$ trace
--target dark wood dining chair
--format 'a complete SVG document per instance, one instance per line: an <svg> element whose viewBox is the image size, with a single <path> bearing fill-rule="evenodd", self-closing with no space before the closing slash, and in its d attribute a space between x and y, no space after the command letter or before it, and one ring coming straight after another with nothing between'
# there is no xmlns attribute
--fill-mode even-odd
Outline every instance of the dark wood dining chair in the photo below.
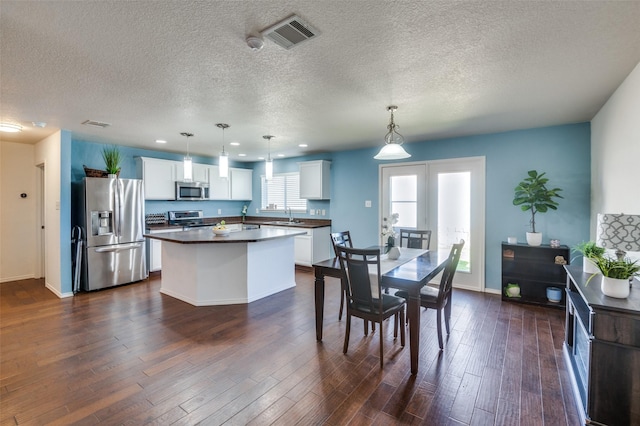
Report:
<svg viewBox="0 0 640 426"><path fill-rule="evenodd" d="M402 229L400 229L400 247L412 248L428 250L430 245L431 234L431 230Z"/></svg>
<svg viewBox="0 0 640 426"><path fill-rule="evenodd" d="M437 316L437 328L439 345L441 350L443 349L443 340L441 326L441 317L444 316L445 324L447 335L450 333L450 321L452 302L452 283L459 261L462 249L464 245L465 241L461 239L459 244L453 244L444 269L439 287L435 288L428 285L423 287L420 292L420 303L422 307L435 309ZM404 291L398 291L394 295L408 299L408 293Z"/></svg>
<svg viewBox="0 0 640 426"><path fill-rule="evenodd" d="M337 257L337 253L336 246L343 246L347 247L352 248L353 246L352 240L349 231L344 231L340 232L330 233L335 256ZM342 291L340 304L339 315L339 321L341 320L343 312L344 306L345 295L344 280L341 280Z"/></svg>
<svg viewBox="0 0 640 426"><path fill-rule="evenodd" d="M351 317L355 316L364 319L364 330L367 335L368 321L380 324L379 332L380 348L380 367L383 368L383 348L384 334L383 321L391 316L395 317L394 338L397 338L397 329L400 328L401 346L405 347L405 308L406 302L404 298L386 294L381 291L380 254L380 249L359 249L342 246L336 246L337 254L346 284L346 294L347 298L346 311L346 328L343 352L347 354L351 324ZM371 283L371 275L377 278L377 283Z"/></svg>

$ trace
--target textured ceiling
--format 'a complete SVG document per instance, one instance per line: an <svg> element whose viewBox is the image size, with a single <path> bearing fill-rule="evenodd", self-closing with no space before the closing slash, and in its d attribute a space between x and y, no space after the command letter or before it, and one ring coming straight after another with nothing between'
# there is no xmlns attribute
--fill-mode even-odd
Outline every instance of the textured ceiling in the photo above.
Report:
<svg viewBox="0 0 640 426"><path fill-rule="evenodd" d="M19 135L1 134L1 140L35 142L58 127L69 130L78 139L178 152L186 150L186 141L179 132L195 133L189 141L191 154L217 155L222 146L222 132L214 124L224 122L231 126L225 133L226 149L234 160L253 161L266 154L265 134L276 135L271 144L272 155L296 156L311 153L381 145L389 118L386 106L397 105L396 121L408 142L418 141L585 121L589 121L640 60L640 1L603 1L341 1L67 1L0 1L0 121L20 122L26 129ZM251 51L244 39L295 13L322 33L317 37L287 51L267 39L261 51ZM106 129L81 125L85 119L111 123ZM32 121L47 122L45 130L32 127ZM167 139L167 145L155 144L156 139Z"/></svg>

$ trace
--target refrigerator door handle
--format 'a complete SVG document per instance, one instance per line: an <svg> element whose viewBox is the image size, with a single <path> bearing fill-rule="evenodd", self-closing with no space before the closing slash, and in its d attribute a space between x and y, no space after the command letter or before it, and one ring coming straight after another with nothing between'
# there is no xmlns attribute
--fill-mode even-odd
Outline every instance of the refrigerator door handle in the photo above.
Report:
<svg viewBox="0 0 640 426"><path fill-rule="evenodd" d="M123 210L122 200L121 193L122 191L119 179L116 176L115 180L115 184L116 188L115 193L116 220L116 234L118 238L119 243L122 236L122 217L124 213Z"/></svg>
<svg viewBox="0 0 640 426"><path fill-rule="evenodd" d="M97 253L119 252L129 250L136 249L142 247L142 243L132 243L130 244L122 244L110 246L96 248L93 250Z"/></svg>

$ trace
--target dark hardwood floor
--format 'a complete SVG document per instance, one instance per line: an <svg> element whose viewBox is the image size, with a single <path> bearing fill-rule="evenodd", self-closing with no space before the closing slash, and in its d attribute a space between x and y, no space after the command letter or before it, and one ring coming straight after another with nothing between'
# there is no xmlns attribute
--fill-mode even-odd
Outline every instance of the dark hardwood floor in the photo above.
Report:
<svg viewBox="0 0 640 426"><path fill-rule="evenodd" d="M337 281L328 278L323 342L315 342L313 276L310 272L297 271L297 287L245 306L195 307L159 293L160 277L134 284L58 300L39 279L0 283L0 425L58 425L223 424L235 425L300 424L355 425L418 424L441 425L578 425L579 421L561 349L564 332L564 311L501 302L499 296L454 290L451 334L442 353L438 349L434 311L423 311L419 374L411 376L408 346L403 350L393 339L392 321L384 324L385 364L381 371L378 358L379 329L365 338L360 319L354 319L348 355L342 353L345 320L338 322L339 293Z"/></svg>

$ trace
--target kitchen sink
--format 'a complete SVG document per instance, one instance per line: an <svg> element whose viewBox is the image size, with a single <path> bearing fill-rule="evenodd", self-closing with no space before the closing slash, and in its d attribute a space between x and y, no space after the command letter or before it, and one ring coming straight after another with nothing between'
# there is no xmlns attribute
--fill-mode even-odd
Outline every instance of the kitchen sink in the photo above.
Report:
<svg viewBox="0 0 640 426"><path fill-rule="evenodd" d="M291 225L302 224L303 222L299 220L294 220L292 221L277 221L267 222L267 224L278 225Z"/></svg>

